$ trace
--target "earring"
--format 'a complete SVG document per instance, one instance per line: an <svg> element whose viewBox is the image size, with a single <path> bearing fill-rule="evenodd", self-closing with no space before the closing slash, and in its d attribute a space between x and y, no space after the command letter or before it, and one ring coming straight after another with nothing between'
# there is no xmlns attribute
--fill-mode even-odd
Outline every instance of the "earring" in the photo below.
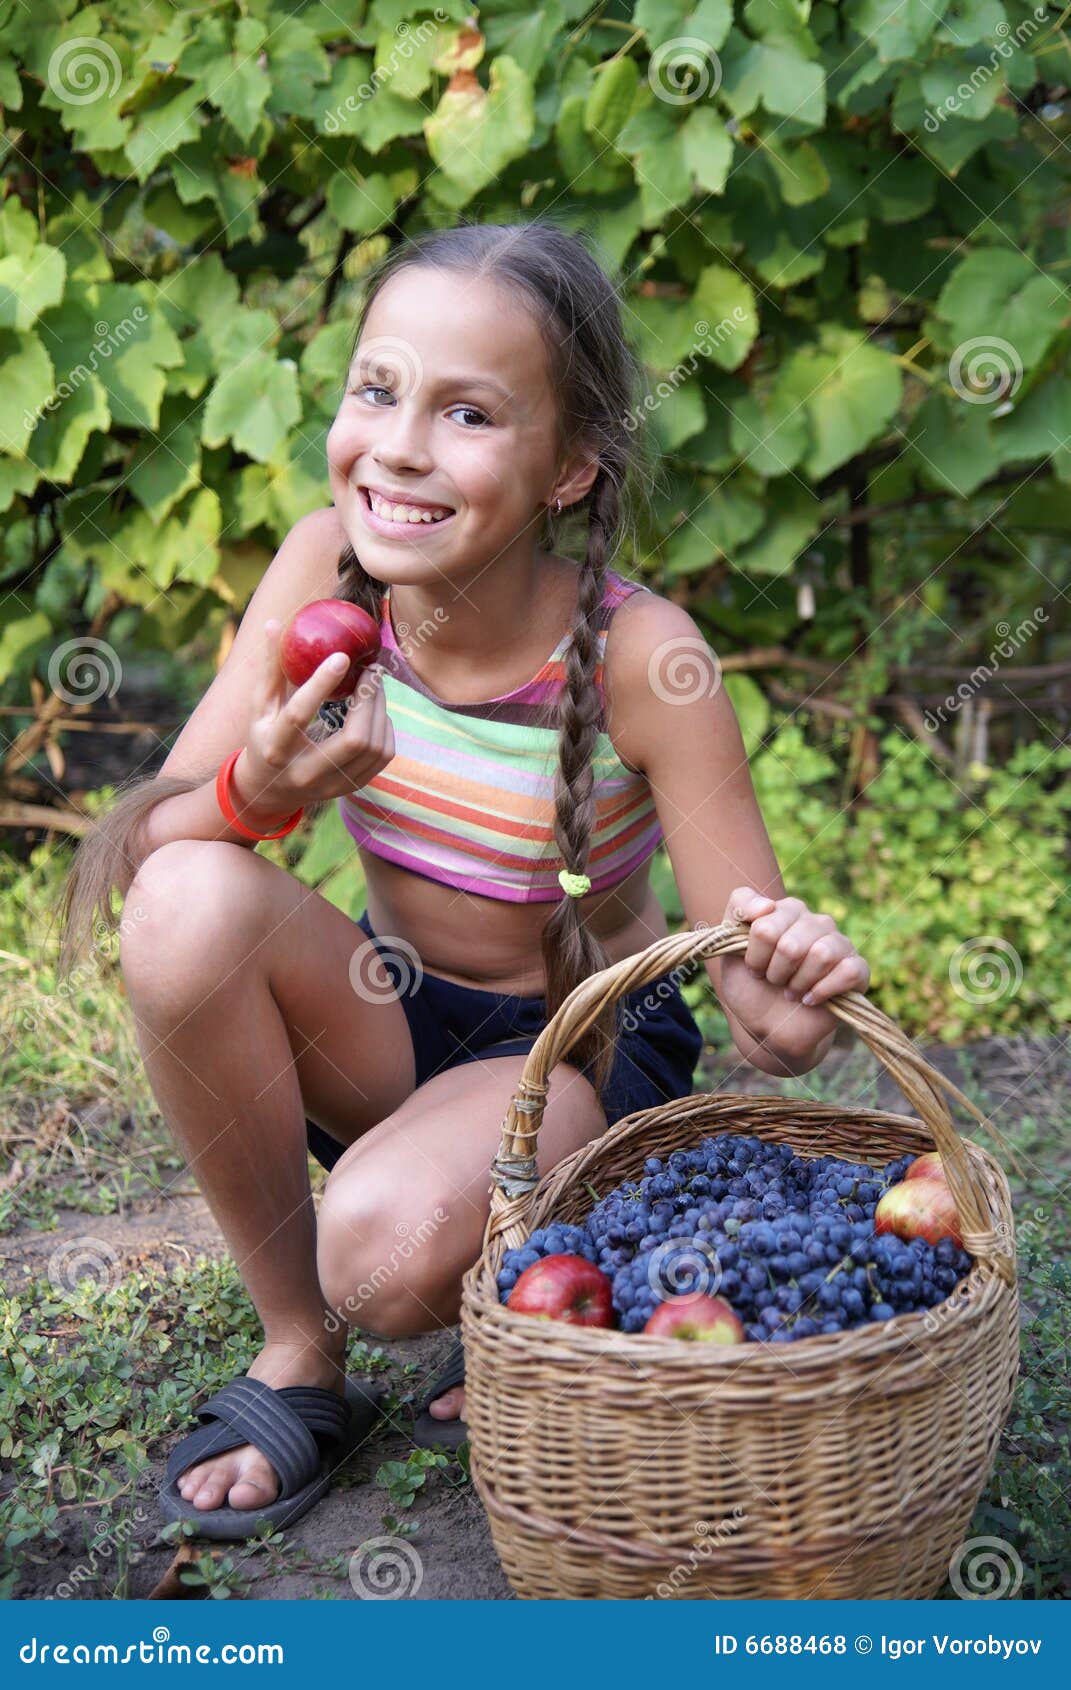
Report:
<svg viewBox="0 0 1071 1690"><path fill-rule="evenodd" d="M559 496L555 501L554 508L556 514L560 514L562 509L562 502Z"/></svg>

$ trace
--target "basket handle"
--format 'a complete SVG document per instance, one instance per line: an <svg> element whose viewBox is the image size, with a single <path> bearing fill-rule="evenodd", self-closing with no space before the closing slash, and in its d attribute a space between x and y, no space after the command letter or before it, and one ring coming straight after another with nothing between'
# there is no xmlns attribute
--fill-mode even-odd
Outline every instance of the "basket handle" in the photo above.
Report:
<svg viewBox="0 0 1071 1690"><path fill-rule="evenodd" d="M735 922L687 930L658 939L651 946L586 978L571 992L540 1034L528 1056L503 1122L499 1151L491 1164L491 1204L483 1248L500 1232L507 1246L519 1245L528 1234L533 1192L539 1182L536 1152L551 1070L566 1056L608 1006L630 992L696 960L746 951L750 929L747 923ZM835 994L823 1004L856 1032L880 1060L930 1130L956 1204L964 1247L977 1259L988 1260L1007 1283L1014 1284L1014 1260L995 1228L985 1186L971 1162L953 1122L943 1092L952 1096L1003 1143L999 1132L956 1086L921 1056L903 1030L863 994L853 990Z"/></svg>

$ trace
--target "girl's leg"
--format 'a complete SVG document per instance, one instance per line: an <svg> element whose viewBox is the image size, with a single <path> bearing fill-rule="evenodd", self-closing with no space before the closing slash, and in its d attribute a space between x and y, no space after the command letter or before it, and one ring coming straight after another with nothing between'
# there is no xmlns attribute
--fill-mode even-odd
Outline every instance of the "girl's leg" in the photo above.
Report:
<svg viewBox="0 0 1071 1690"><path fill-rule="evenodd" d="M346 1329L326 1318L316 1261L316 1220L308 1178L305 1115L316 1120L344 1144L360 1137L404 1101L416 1081L413 1052L404 1011L367 936L346 915L284 871L246 849L226 842L175 841L150 854L139 870L126 897L120 959L146 1070L160 1109L229 1245L263 1325L266 1342L248 1372L276 1387L300 1383L342 1390ZM248 1444L192 1468L180 1479L180 1492L201 1508L262 1506L278 1494L278 1479L263 1453ZM350 1247L363 1252L370 1241L354 1236ZM372 960L350 965L366 947Z"/></svg>
<svg viewBox="0 0 1071 1690"><path fill-rule="evenodd" d="M499 1147L503 1118L527 1059L522 1054L482 1059L435 1075L411 1093L390 1116L354 1142L330 1172L319 1213L320 1278L327 1301L339 1318L384 1337L416 1334L455 1324L460 1316L461 1276L479 1255L490 1204L490 1164ZM562 1158L606 1131L606 1116L590 1082L573 1065L562 1061L553 1068L536 1154L541 1177ZM458 1386L436 1400L440 1419L464 1416L464 1389ZM355 1251L354 1234L367 1242Z"/></svg>

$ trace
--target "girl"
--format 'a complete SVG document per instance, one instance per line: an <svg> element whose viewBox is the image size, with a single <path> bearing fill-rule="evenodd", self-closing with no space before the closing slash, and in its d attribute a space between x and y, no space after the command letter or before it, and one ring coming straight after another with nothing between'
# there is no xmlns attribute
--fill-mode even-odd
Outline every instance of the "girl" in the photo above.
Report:
<svg viewBox="0 0 1071 1690"><path fill-rule="evenodd" d="M643 458L634 426L641 374L624 338L615 286L579 239L544 222L436 230L392 250L370 278L327 454L332 504L295 524L256 590L227 659L155 777L124 795L78 855L65 901L67 968L98 910L113 928L112 886L127 894L120 960L153 1092L225 1235L264 1327L264 1348L245 1374L197 1411L205 1423L172 1452L162 1506L223 1537L295 1518L327 1488L331 1469L375 1416L374 1401L343 1369L349 1325L389 1337L457 1323L462 1275L480 1251L502 1119L536 1035L578 982L668 932L648 877L651 855L664 836L689 926L750 922L747 955L707 962L741 1058L769 1074L802 1074L825 1056L837 1022L823 1000L868 985L869 968L830 918L787 896L754 796L737 722L699 628L682 608L611 569ZM625 1114L689 1093L702 1038L671 975L629 995L553 1071L538 1149L541 1175ZM331 657L290 696L278 662L279 628L301 604L324 595L349 598L378 618L384 647L344 713L326 708L346 660ZM358 924L252 848L294 826L302 808L336 797L367 877L367 907ZM465 1435L459 1345L430 1391L416 1436L450 1445ZM579 517L579 565L556 547L551 513ZM317 1216L310 1193L306 1145L330 1170Z"/></svg>

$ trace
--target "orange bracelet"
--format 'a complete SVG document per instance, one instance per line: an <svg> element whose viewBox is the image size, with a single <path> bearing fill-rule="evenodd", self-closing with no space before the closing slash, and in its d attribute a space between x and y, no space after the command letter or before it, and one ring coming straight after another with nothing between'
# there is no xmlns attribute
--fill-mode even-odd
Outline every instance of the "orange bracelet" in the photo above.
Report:
<svg viewBox="0 0 1071 1690"><path fill-rule="evenodd" d="M230 783L233 770L243 747L239 747L222 763L216 777L216 796L221 811L226 821L245 838L261 841L278 839L290 833L297 825L304 813L304 805L295 811L286 821L278 832L258 833L246 827L236 816L230 790Z"/></svg>

